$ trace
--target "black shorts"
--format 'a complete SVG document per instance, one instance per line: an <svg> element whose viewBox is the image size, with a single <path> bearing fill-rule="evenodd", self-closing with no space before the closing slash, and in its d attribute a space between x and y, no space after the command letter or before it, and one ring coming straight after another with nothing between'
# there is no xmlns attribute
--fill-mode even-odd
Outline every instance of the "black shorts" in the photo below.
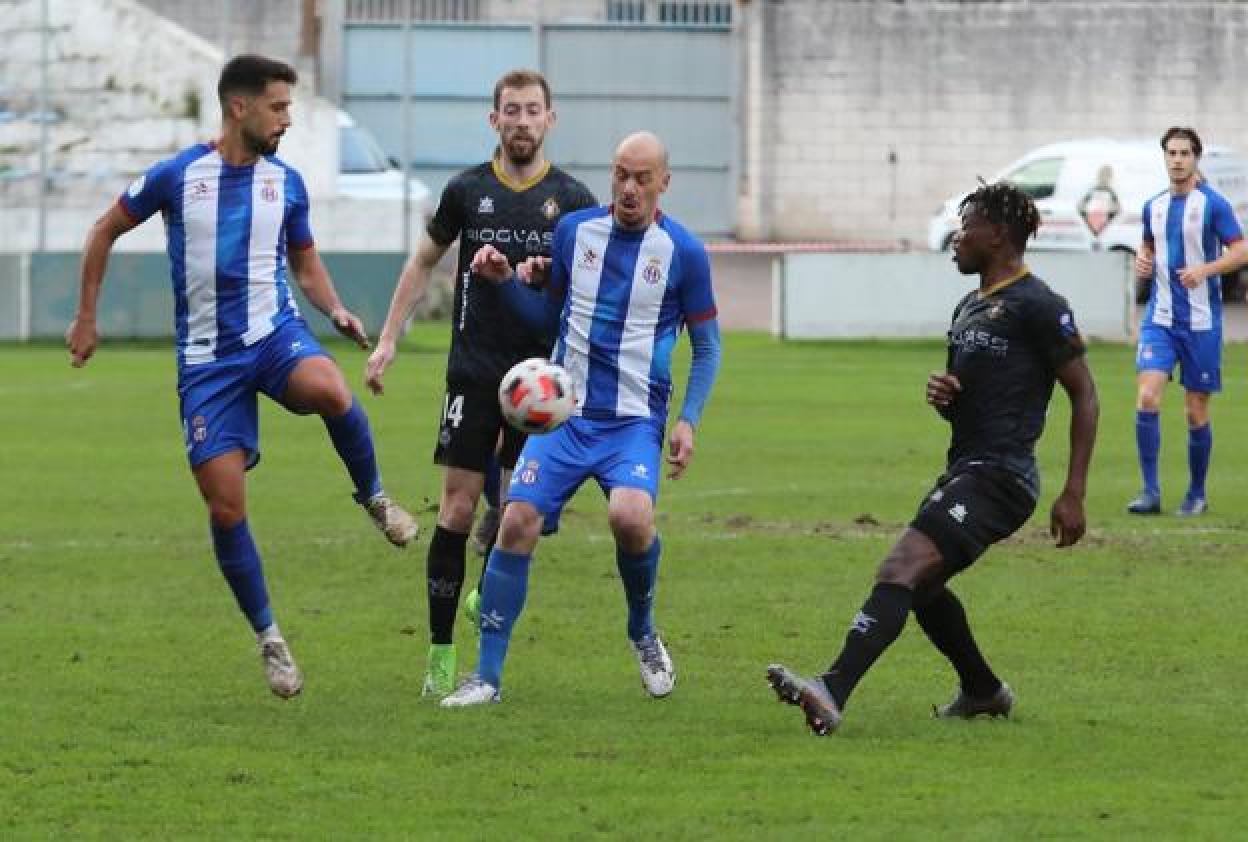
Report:
<svg viewBox="0 0 1248 842"><path fill-rule="evenodd" d="M441 413L440 426L433 461L440 465L484 473L489 459L498 446L501 432L502 443L499 449L499 464L509 470L513 468L525 439L524 434L507 424L501 413L496 385L483 387L479 384L448 384Z"/></svg>
<svg viewBox="0 0 1248 842"><path fill-rule="evenodd" d="M957 473L943 475L921 504L910 526L930 538L938 548L945 563L956 572L967 568L991 545L1013 534L1028 520L1036 506L1036 499L1020 477L1007 471L985 466L977 466Z"/></svg>

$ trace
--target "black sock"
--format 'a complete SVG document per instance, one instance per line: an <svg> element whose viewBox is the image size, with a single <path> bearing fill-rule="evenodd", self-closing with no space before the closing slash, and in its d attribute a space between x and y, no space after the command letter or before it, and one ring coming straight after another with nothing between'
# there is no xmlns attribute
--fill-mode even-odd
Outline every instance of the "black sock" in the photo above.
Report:
<svg viewBox="0 0 1248 842"><path fill-rule="evenodd" d="M843 709L854 688L871 666L896 639L904 626L913 601L913 591L906 586L889 583L878 583L851 625L842 651L822 679L839 707Z"/></svg>
<svg viewBox="0 0 1248 842"><path fill-rule="evenodd" d="M933 644L950 662L957 672L963 692L972 697L980 699L992 696L1001 687L1001 682L988 666L973 637L964 608L954 593L947 588L942 588L929 600L914 607L916 620Z"/></svg>
<svg viewBox="0 0 1248 842"><path fill-rule="evenodd" d="M491 553L495 547L497 534L495 540L491 540L486 547L482 562L481 570L477 586L478 595L484 590L484 581L489 558Z"/></svg>
<svg viewBox="0 0 1248 842"><path fill-rule="evenodd" d="M465 575L465 559L468 534L449 531L437 525L430 542L427 559L427 577L431 642L435 644L448 644L452 642L455 616Z"/></svg>

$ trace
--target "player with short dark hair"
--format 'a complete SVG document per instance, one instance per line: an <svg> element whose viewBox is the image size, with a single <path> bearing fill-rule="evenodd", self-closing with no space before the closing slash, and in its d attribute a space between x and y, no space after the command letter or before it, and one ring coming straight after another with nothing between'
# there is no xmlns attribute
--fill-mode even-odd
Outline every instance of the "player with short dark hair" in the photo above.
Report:
<svg viewBox="0 0 1248 842"><path fill-rule="evenodd" d="M259 461L257 394L261 392L295 414L319 414L356 488L354 497L393 544L403 547L417 535L417 523L383 491L367 416L346 385L341 372L308 329L297 308L289 284L292 274L311 303L328 316L336 329L365 349L370 344L358 319L342 305L316 249L308 221L309 199L300 174L273 154L290 123L291 87L296 81L295 70L280 62L247 54L229 61L220 77L223 130L219 140L189 148L142 174L89 231L82 264L80 304L66 337L75 367L85 365L99 341L94 317L109 254L117 238L159 211L164 218L174 294L180 411L189 463L209 512L214 549L221 570L255 632L269 687L281 698L299 694L303 679L273 617L260 558L248 525L245 506L245 472Z"/></svg>
<svg viewBox="0 0 1248 842"><path fill-rule="evenodd" d="M960 689L953 701L938 709L938 716L1008 715L1015 701L1012 691L993 672L975 642L962 605L946 584L993 545L1017 531L1033 513L1040 488L1033 447L1042 432L1055 381L1061 383L1071 402L1070 453L1065 485L1052 507L1050 525L1058 547L1072 546L1083 536L1086 525L1083 502L1099 412L1095 387L1084 357L1085 349L1066 301L1028 271L1022 260L1026 242L1041 221L1031 197L1009 184L991 184L972 192L961 204L962 227L953 240L954 261L962 274L980 274L980 285L956 306L949 334L946 371L929 375L926 400L953 428L946 469L878 570L873 591L851 624L842 651L826 673L807 680L779 663L767 668L767 679L780 699L801 708L809 726L818 736L833 732L840 723L849 696L865 673L899 635L911 611L935 647L950 661L959 676Z"/></svg>
<svg viewBox="0 0 1248 842"><path fill-rule="evenodd" d="M1171 186L1145 202L1142 212L1142 241L1136 257L1136 276L1151 283L1148 305L1141 321L1137 349L1137 394L1136 439L1143 489L1126 507L1129 514L1160 514L1162 505L1158 466L1161 442L1160 413L1162 395L1177 363L1179 367L1188 425L1189 486L1175 514L1196 517L1208 510L1206 483L1213 441L1209 410L1212 395L1221 390L1221 358L1222 336L1221 276L1248 263L1248 247L1230 202L1200 178L1201 139L1192 128L1170 127L1160 141Z"/></svg>
<svg viewBox="0 0 1248 842"><path fill-rule="evenodd" d="M458 237L460 243L453 305L451 342L434 462L445 467L437 524L428 550L427 579L431 641L423 693L442 696L454 689L456 667L453 628L466 568L466 547L474 513L492 464L511 471L524 436L503 421L497 395L503 374L520 359L550 354L551 337L534 335L514 316L493 284L480 282L469 269L474 253L484 244L491 244L517 263L530 257L549 255L554 224L567 212L596 205L596 200L585 186L544 158L544 138L556 121L546 80L533 70L518 70L504 75L496 85L490 123L500 139L493 159L459 173L447 185L425 234L400 275L377 347L367 362L366 381L373 393L383 393L382 376L395 357L398 342L428 282L430 272Z"/></svg>

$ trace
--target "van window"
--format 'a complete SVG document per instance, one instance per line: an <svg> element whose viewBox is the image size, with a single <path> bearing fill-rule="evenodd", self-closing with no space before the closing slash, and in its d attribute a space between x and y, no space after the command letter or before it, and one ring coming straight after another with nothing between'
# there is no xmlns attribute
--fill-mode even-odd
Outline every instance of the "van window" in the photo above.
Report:
<svg viewBox="0 0 1248 842"><path fill-rule="evenodd" d="M389 162L375 139L365 130L357 126L341 126L340 131L340 173L373 173L386 171L389 167Z"/></svg>
<svg viewBox="0 0 1248 842"><path fill-rule="evenodd" d="M1006 175L1002 180L1013 184L1034 199L1042 199L1051 197L1055 191L1058 178L1064 161L1061 157L1029 161Z"/></svg>

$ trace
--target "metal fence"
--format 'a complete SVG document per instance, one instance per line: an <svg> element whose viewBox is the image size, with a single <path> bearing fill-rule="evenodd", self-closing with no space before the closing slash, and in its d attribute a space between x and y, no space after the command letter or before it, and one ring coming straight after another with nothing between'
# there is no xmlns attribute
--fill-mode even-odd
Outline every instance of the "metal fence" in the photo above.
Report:
<svg viewBox="0 0 1248 842"><path fill-rule="evenodd" d="M0 255L0 340L61 337L77 309L81 255L77 252L47 252L28 255ZM174 332L174 306L167 258L163 253L116 253L111 257L96 319L102 335L112 338L148 338L171 337ZM401 253L326 253L321 255L343 300L373 333L384 323L395 281L405 259ZM332 325L293 288L301 312L317 335L334 335Z"/></svg>
<svg viewBox="0 0 1248 842"><path fill-rule="evenodd" d="M485 0L348 0L345 11L345 18L348 23L392 22L408 20L454 22L481 21Z"/></svg>
<svg viewBox="0 0 1248 842"><path fill-rule="evenodd" d="M498 21L517 18L516 3L501 3L497 0L347 0L344 15L347 23L430 22L471 22ZM733 3L701 0L584 0L577 19L631 24L644 23L657 24L726 26L732 23Z"/></svg>

